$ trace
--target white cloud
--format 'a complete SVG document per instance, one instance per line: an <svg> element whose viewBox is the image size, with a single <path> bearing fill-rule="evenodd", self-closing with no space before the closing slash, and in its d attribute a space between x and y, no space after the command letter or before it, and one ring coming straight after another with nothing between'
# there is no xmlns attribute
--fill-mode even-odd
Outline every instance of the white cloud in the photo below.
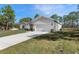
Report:
<svg viewBox="0 0 79 59"><path fill-rule="evenodd" d="M50 15L48 14L52 13L52 9L51 5L35 5L35 8L37 12L40 12L46 15Z"/></svg>
<svg viewBox="0 0 79 59"><path fill-rule="evenodd" d="M51 4L53 5L49 4L45 4L47 5L43 4L41 5L36 5L34 6L37 12L40 13L45 14L43 15L49 16L53 14L59 14L57 15L67 14L72 8L73 10L72 5L73 4L68 5L58 4L59 5L53 4L55 5Z"/></svg>

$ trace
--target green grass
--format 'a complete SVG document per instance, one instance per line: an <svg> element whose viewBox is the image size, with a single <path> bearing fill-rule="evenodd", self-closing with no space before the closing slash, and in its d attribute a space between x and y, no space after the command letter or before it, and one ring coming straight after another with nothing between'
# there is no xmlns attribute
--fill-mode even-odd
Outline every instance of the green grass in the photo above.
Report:
<svg viewBox="0 0 79 59"><path fill-rule="evenodd" d="M24 30L9 30L7 31L0 31L0 37L11 35L22 33L27 32Z"/></svg>
<svg viewBox="0 0 79 59"><path fill-rule="evenodd" d="M57 32L51 33L42 35L37 37L33 37L35 38L29 40L15 45L1 51L0 52L2 54L72 54L79 53L79 31L71 31L65 30L67 31Z"/></svg>
<svg viewBox="0 0 79 59"><path fill-rule="evenodd" d="M29 40L16 45L8 48L4 50L0 51L1 54L54 54L55 53L56 54L65 53L63 54L68 53L66 54L73 53L71 54L75 53L79 53L79 42L75 41L61 40L61 39L56 41L52 41L44 40L45 39L41 40L33 39L31 40Z"/></svg>

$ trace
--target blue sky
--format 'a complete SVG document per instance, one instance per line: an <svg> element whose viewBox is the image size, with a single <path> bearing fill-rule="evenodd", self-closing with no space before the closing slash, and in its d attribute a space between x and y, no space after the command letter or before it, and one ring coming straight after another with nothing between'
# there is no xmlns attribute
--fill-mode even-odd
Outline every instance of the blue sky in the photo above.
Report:
<svg viewBox="0 0 79 59"><path fill-rule="evenodd" d="M11 5L15 12L16 18L17 19L16 22L20 21L18 20L24 17L30 17L32 18L36 15L34 14L38 14L42 16L46 16L49 17L54 14L57 14L61 16L66 15L70 12L73 11L77 11L77 4L11 4ZM6 5L4 4L0 4L0 8Z"/></svg>

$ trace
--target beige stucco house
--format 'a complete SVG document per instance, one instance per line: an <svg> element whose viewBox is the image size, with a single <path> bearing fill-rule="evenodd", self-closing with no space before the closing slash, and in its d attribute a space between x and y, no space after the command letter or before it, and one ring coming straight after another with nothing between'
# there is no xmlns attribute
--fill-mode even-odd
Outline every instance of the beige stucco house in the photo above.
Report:
<svg viewBox="0 0 79 59"><path fill-rule="evenodd" d="M33 27L34 31L39 31L46 32L50 32L51 30L54 31L60 31L61 27L62 29L62 24L54 20L54 19L42 16L38 16L38 17L34 19L31 23L25 23L24 26L20 25L21 29L23 27L27 29L27 28L30 29L30 24L33 24Z"/></svg>

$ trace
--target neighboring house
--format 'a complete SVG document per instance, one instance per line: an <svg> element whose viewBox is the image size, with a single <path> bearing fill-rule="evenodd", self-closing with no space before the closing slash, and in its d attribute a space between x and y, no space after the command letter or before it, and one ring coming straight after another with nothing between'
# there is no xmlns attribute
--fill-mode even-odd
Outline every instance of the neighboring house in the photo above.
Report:
<svg viewBox="0 0 79 59"><path fill-rule="evenodd" d="M30 28L31 22L25 22L20 24L20 29L30 30Z"/></svg>
<svg viewBox="0 0 79 59"><path fill-rule="evenodd" d="M51 18L46 17L42 16L38 16L38 17L34 19L31 23L25 23L19 26L22 28L25 28L30 29L30 24L33 24L33 27L34 31L39 31L46 32L50 32L51 30L54 31L60 31L60 30L62 26L63 25Z"/></svg>

